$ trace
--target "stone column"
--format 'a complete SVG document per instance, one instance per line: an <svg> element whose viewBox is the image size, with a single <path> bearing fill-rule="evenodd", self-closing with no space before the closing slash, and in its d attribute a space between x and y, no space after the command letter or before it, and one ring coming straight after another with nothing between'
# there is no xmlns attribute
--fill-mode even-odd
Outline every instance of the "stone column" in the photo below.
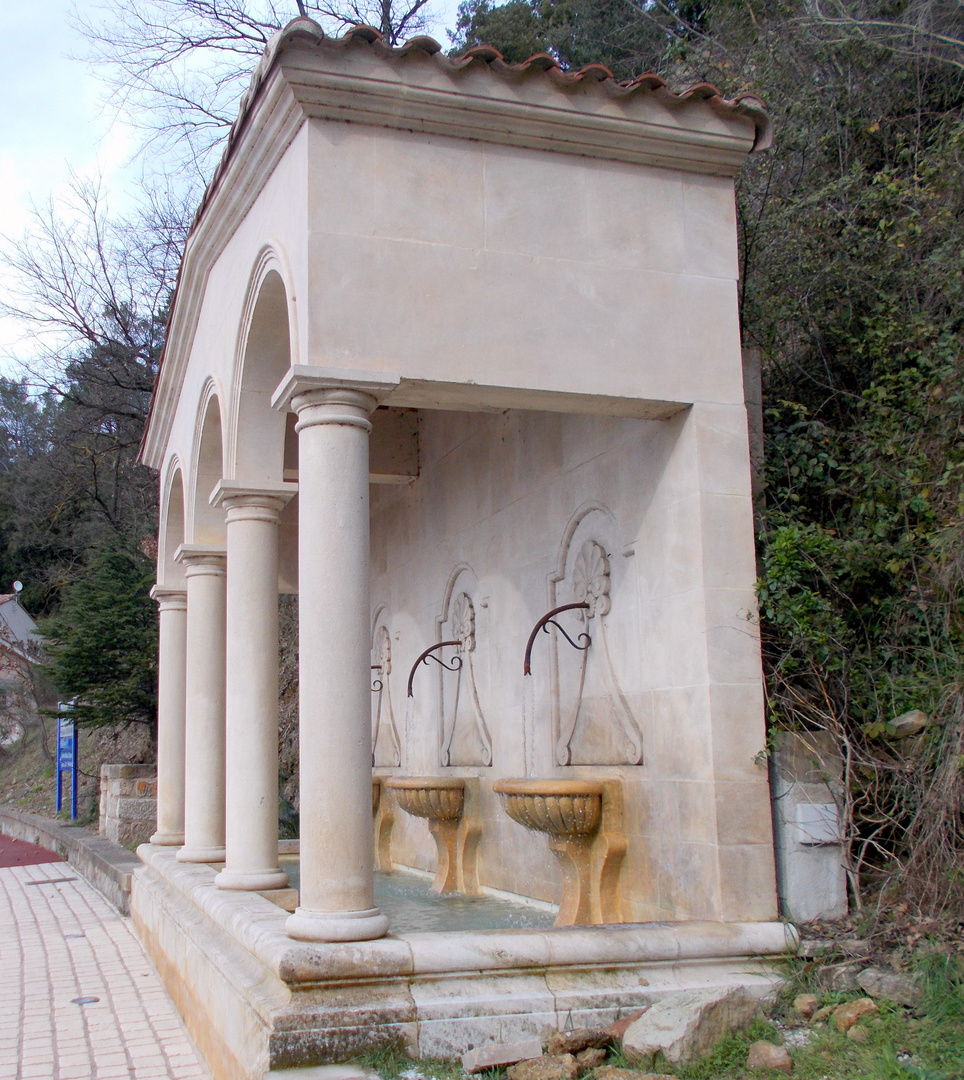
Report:
<svg viewBox="0 0 964 1080"><path fill-rule="evenodd" d="M369 541L369 416L380 398L398 383L392 376L293 368L275 394L274 404L297 412L299 443L299 510L300 786L301 881L300 906L287 922L288 935L310 941L345 941L374 939L387 933L388 919L374 906L371 779Z"/></svg>
<svg viewBox="0 0 964 1080"><path fill-rule="evenodd" d="M226 508L227 564L226 729L226 865L215 881L220 888L261 891L286 887L289 879L278 863L278 525L280 512L298 488L293 484L247 486L238 482L222 480L212 496L212 503Z"/></svg>
<svg viewBox="0 0 964 1080"><path fill-rule="evenodd" d="M157 810L157 828L149 843L161 846L181 846L184 840L185 730L185 705L186 623L187 595L185 591L154 586L150 595L159 603L158 714Z"/></svg>
<svg viewBox="0 0 964 1080"><path fill-rule="evenodd" d="M185 742L186 759L184 812L185 840L176 857L184 862L221 862L224 858L225 792L225 552L223 548L206 545L181 545L174 557L184 563L187 589Z"/></svg>

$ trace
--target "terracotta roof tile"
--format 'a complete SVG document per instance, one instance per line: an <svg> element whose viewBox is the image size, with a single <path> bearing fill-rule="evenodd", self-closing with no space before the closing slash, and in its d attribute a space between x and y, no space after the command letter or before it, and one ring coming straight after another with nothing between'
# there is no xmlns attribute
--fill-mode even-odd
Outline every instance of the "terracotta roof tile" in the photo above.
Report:
<svg viewBox="0 0 964 1080"><path fill-rule="evenodd" d="M613 97L623 98L639 93L650 93L678 104L691 100L704 101L715 111L725 116L743 116L752 119L757 130L752 152L768 149L772 141L772 127L761 97L747 93L727 100L713 84L703 82L679 91L671 91L663 78L654 73L647 73L630 80L617 81L611 70L599 63L590 64L578 70L567 70L548 53L538 53L517 64L508 64L497 48L482 44L455 56L441 56L438 61L454 74L484 64L496 75L507 80L530 77L548 77L553 84L563 90L577 87L585 81L596 81ZM225 167L248 112L278 55L293 45L303 43L330 48L346 48L361 42L383 59L400 59L416 54L436 56L443 48L433 37L425 35L413 37L397 48L387 45L379 31L371 26L356 25L339 37L330 37L310 18L298 16L270 39L240 102L238 116L230 131L223 157L209 184L195 218L196 223Z"/></svg>

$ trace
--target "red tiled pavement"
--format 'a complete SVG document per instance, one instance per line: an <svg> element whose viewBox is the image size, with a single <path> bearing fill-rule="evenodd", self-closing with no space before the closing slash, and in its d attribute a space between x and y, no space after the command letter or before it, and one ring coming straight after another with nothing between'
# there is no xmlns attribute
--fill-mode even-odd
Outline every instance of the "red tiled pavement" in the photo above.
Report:
<svg viewBox="0 0 964 1080"><path fill-rule="evenodd" d="M0 834L0 868L33 865L64 861L62 857L37 845Z"/></svg>

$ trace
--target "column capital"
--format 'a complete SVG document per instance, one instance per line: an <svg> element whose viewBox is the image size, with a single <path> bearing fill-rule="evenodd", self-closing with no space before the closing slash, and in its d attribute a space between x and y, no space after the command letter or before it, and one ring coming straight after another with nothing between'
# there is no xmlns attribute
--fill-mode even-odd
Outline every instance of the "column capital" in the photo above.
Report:
<svg viewBox="0 0 964 1080"><path fill-rule="evenodd" d="M150 597L157 602L161 611L168 610L186 610L187 596L185 588L171 588L155 584L150 591Z"/></svg>
<svg viewBox="0 0 964 1080"><path fill-rule="evenodd" d="M300 412L306 405L316 403L307 396L313 391L353 391L372 399L374 404L368 409L369 413L400 385L400 377L394 373L320 367L305 365L293 365L282 380L272 397L272 406L279 410ZM301 398L300 406L294 401Z"/></svg>
<svg viewBox="0 0 964 1080"><path fill-rule="evenodd" d="M187 577L205 573L223 576L226 572L226 549L218 545L194 544L182 544L177 549L174 556L174 561L185 564Z"/></svg>
<svg viewBox="0 0 964 1080"><path fill-rule="evenodd" d="M227 522L245 519L256 519L276 522L283 508L298 491L298 483L265 481L259 484L249 484L242 481L221 479L210 496L210 505L223 507L227 512Z"/></svg>

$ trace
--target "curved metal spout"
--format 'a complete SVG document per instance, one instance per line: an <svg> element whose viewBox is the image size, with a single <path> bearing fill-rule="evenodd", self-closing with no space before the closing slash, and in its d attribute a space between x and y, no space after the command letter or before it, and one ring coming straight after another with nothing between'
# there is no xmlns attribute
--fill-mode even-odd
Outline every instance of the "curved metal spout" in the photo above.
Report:
<svg viewBox="0 0 964 1080"><path fill-rule="evenodd" d="M591 636L587 633L581 633L577 640L586 644L577 644L561 625L554 621L554 617L564 611L578 609L588 610L590 606L588 602L579 602L559 606L546 613L535 625L530 633L525 652L524 665L524 675L529 676L531 672L531 652L536 636L540 629L548 633L548 624L556 627L573 647L581 651L588 649L591 644Z"/></svg>
<svg viewBox="0 0 964 1080"><path fill-rule="evenodd" d="M413 681L416 670L421 663L427 663L430 658L447 670L456 671L462 667L462 659L458 656L453 657L451 663L447 664L438 657L432 655L438 650L446 646L460 646L463 642L459 639L438 642L421 653L412 666L407 684L407 697L413 697Z"/></svg>

